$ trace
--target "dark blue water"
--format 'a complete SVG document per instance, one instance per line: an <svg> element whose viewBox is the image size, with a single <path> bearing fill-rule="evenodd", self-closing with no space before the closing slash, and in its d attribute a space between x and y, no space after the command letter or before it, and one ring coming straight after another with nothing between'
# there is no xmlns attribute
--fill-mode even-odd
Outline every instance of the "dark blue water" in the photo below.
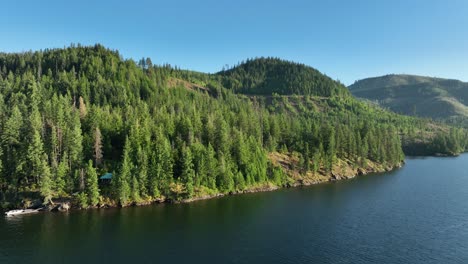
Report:
<svg viewBox="0 0 468 264"><path fill-rule="evenodd" d="M428 263L468 263L468 154L455 158L441 158L407 159L407 163L402 169L386 174L363 176L352 180L303 188L289 189L266 193L249 194L179 205L158 205L135 208L80 211L31 215L10 219L0 217L0 263L199 263Z"/></svg>

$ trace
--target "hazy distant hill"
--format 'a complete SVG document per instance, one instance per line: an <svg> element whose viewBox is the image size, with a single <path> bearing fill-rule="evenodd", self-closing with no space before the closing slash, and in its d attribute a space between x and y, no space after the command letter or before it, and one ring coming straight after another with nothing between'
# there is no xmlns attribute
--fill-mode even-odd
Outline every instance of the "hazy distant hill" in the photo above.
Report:
<svg viewBox="0 0 468 264"><path fill-rule="evenodd" d="M436 118L445 118L457 116L468 117L468 83L466 83L456 80L408 75L386 75L386 76L364 79L356 82L349 87L352 94L358 97L376 101L381 105L402 114Z"/></svg>

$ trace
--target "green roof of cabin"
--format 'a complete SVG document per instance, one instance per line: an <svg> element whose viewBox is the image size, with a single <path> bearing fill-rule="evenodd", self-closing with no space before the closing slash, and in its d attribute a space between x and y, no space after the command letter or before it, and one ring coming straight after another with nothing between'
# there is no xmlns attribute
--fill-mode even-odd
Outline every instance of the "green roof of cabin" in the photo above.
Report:
<svg viewBox="0 0 468 264"><path fill-rule="evenodd" d="M105 174L99 178L102 180L111 180L112 178L112 173L107 173Z"/></svg>

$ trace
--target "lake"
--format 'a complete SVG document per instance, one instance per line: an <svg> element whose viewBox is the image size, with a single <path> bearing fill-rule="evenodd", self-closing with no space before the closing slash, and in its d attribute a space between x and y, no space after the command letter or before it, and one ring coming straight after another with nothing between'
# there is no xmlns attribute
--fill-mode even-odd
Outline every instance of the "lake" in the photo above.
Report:
<svg viewBox="0 0 468 264"><path fill-rule="evenodd" d="M132 263L445 263L468 263L468 154L453 158L407 158L405 167L389 173L363 176L350 180L307 187L286 189L272 192L238 195L186 204L168 204L129 208L76 211L65 213L47 213L10 218L0 217L0 263Z"/></svg>

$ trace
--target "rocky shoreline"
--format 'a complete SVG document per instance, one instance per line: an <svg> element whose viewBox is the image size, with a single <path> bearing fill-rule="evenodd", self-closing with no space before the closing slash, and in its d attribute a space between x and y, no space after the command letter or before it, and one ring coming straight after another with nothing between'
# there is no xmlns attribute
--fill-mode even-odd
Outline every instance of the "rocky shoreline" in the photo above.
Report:
<svg viewBox="0 0 468 264"><path fill-rule="evenodd" d="M142 206L161 203L189 203L198 201L212 199L232 195L238 195L242 194L273 191L284 188L291 188L309 186L324 183L352 179L358 176L366 175L374 173L382 173L391 171L403 167L404 161L394 166L383 166L372 163L365 167L352 168L349 164L343 167L338 164L334 166L333 170L328 174L321 172L316 175L304 175L292 174L296 171L286 170L286 171L295 181L284 186L279 186L269 183L260 186L256 186L242 191L238 191L225 194L221 193L217 193L212 195L205 195L177 201L166 199L159 199L137 203L133 203L126 206L126 207L135 206ZM43 212L66 212L70 210L81 210L92 209L113 208L122 207L118 203L109 201L98 206L82 209L70 199L61 199L44 206L31 206L30 209L38 209Z"/></svg>
<svg viewBox="0 0 468 264"><path fill-rule="evenodd" d="M264 192L273 191L285 188L291 188L302 187L325 183L330 182L334 182L344 180L352 179L358 176L362 176L375 173L383 173L392 171L400 168L404 165L404 161L394 166L390 166L378 168L372 167L363 168L359 168L355 169L355 173L349 174L341 174L332 172L330 175L324 177L323 176L324 180L305 180L303 179L297 180L293 183L286 186L281 187L271 184L264 186L260 187L256 187L242 191L225 194L218 194L210 196L206 196L187 199L176 202L177 203L188 203L197 201L211 199L231 195L236 195L250 193Z"/></svg>

